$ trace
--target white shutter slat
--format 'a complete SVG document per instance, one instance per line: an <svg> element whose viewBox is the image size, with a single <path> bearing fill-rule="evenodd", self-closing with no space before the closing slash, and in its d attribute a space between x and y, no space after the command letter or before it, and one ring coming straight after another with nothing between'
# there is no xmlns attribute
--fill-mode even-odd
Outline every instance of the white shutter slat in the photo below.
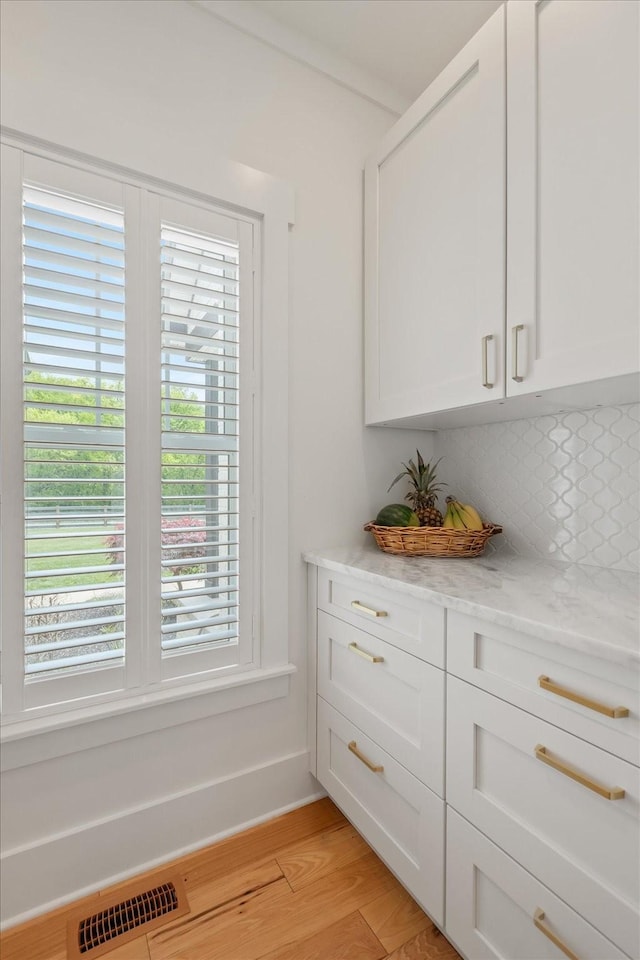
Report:
<svg viewBox="0 0 640 960"><path fill-rule="evenodd" d="M123 658L120 649L114 649L80 656L52 659L48 659L44 662L28 662L25 667L25 673L27 677L42 673L59 674L62 669L68 671L74 668L100 664L109 661L115 661Z"/></svg>
<svg viewBox="0 0 640 960"><path fill-rule="evenodd" d="M99 268L100 278L90 275L92 271L85 268L81 273L78 269L76 272L49 269L39 266L35 263L29 263L29 275L34 290L52 288L57 286L91 290L95 293L105 294L114 298L112 302L124 303L120 277L116 275L103 276L102 266Z"/></svg>
<svg viewBox="0 0 640 960"><path fill-rule="evenodd" d="M215 588L209 586L203 587L198 587L181 591L180 595L180 599L196 597L210 597L221 594L227 594L238 593L238 586L228 583ZM207 576L207 583L212 580L217 579L222 579L237 582L237 574L228 573L221 573L218 577ZM171 599L175 599L175 594L172 590L162 592L161 596L162 600Z"/></svg>
<svg viewBox="0 0 640 960"><path fill-rule="evenodd" d="M30 267L47 269L60 274L62 276L79 276L84 277L89 271L96 272L94 259L86 262L75 256L48 249L30 247L25 249L24 254L25 263ZM122 265L108 264L101 260L97 269L102 282L109 278L119 283L121 277ZM60 268L59 272L54 268Z"/></svg>
<svg viewBox="0 0 640 960"><path fill-rule="evenodd" d="M23 268L24 337L25 543L25 672L27 679L63 676L123 660L125 632L124 575L124 213L28 185L24 191Z"/></svg>
<svg viewBox="0 0 640 960"><path fill-rule="evenodd" d="M195 286L199 289L215 291L227 297L236 297L236 302L239 294L239 283L237 277L224 276L220 273L214 273L203 270L193 269L189 266L174 262L169 270L162 269L162 279L167 282L170 288L176 286L183 288Z"/></svg>
<svg viewBox="0 0 640 960"><path fill-rule="evenodd" d="M204 256L196 252L192 253L185 249L179 249L175 247L174 252L171 272L162 265L162 276L173 276L175 267L175 275L179 277L185 268L189 268L198 275L206 278L237 283L239 276L239 267L237 261L225 261L223 257L211 256ZM167 240L167 234L163 235Z"/></svg>
<svg viewBox="0 0 640 960"><path fill-rule="evenodd" d="M25 191L25 222L31 227L42 228L52 233L83 238L107 248L111 247L120 248L122 228L116 223L111 225L84 218L83 214L88 217L95 216L96 208L87 208L83 211L78 201L70 200L70 213L67 217L62 211L59 200L55 211L48 210L38 204L34 194L32 200Z"/></svg>
<svg viewBox="0 0 640 960"><path fill-rule="evenodd" d="M28 326L25 330L25 346L30 362L33 363L36 357L52 358L43 363L40 370L47 375L53 373L59 375L57 359L78 361L78 366L75 371L76 376L86 375L87 377L95 375L95 365L100 362L109 364L113 366L123 367L123 358L113 353L105 353L101 354L96 351L88 351L63 346L59 344L47 344L43 342L28 341L29 331ZM79 365L81 361L87 361L82 367ZM49 337L55 336L54 330ZM52 372L51 367L55 368Z"/></svg>
<svg viewBox="0 0 640 960"><path fill-rule="evenodd" d="M29 304L44 300L49 303L58 304L63 304L65 311L79 313L91 319L98 318L101 310L119 315L122 311L123 299L102 298L80 293L75 293L58 289L52 285L47 286L30 283L25 283L23 288L26 308L28 314Z"/></svg>
<svg viewBox="0 0 640 960"><path fill-rule="evenodd" d="M98 272L103 263L124 269L124 253L114 248L101 248L99 244L89 241L65 235L58 232L52 232L30 227L26 224L24 228L24 235L25 241L29 246L29 257L35 258L35 251L53 247L56 252L75 258L81 263L90 262Z"/></svg>

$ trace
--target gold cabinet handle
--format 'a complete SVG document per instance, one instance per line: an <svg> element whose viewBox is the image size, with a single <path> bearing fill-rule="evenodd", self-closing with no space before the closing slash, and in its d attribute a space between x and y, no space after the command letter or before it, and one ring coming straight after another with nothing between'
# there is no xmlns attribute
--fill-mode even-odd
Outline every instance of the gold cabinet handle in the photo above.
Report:
<svg viewBox="0 0 640 960"><path fill-rule="evenodd" d="M625 798L625 789L616 787L611 788L605 787L583 774L575 768L564 762L551 756L544 745L538 744L534 750L536 758L606 799L609 800L619 800Z"/></svg>
<svg viewBox="0 0 640 960"><path fill-rule="evenodd" d="M375 773L383 773L385 768L381 765L377 765L375 764L367 758L358 750L356 741L350 741L347 748L370 770Z"/></svg>
<svg viewBox="0 0 640 960"><path fill-rule="evenodd" d="M482 386L489 389L494 388L494 382L489 382L488 375L488 343L494 339L494 335L486 335L481 339L482 349Z"/></svg>
<svg viewBox="0 0 640 960"><path fill-rule="evenodd" d="M377 618L380 617L384 617L388 616L387 611L383 611L377 610L366 605L357 600L353 600L351 603L351 607L361 612L367 613L369 615Z"/></svg>
<svg viewBox="0 0 640 960"><path fill-rule="evenodd" d="M353 642L348 645L348 649L352 652L357 654L368 661L375 664L384 662L384 657L380 656L375 656L364 650L358 647L357 643Z"/></svg>
<svg viewBox="0 0 640 960"><path fill-rule="evenodd" d="M519 366L518 361L518 334L525 329L524 324L519 324L512 327L512 379L516 382L520 383L524 380L523 376L519 375L518 370Z"/></svg>
<svg viewBox="0 0 640 960"><path fill-rule="evenodd" d="M594 700L574 692L554 682L547 676L541 675L538 679L538 683L540 687L558 696L577 703L611 718L623 718L629 716L629 709L624 707L609 707Z"/></svg>
<svg viewBox="0 0 640 960"><path fill-rule="evenodd" d="M540 908L536 908L533 919L535 927L540 931L571 960L579 960L578 956L543 922L545 918L545 913Z"/></svg>

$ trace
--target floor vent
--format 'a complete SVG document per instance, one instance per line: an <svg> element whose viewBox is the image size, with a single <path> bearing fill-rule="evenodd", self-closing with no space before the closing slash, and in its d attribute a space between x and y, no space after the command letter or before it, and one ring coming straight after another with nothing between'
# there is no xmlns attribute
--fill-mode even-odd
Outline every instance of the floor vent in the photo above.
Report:
<svg viewBox="0 0 640 960"><path fill-rule="evenodd" d="M117 900L107 894L96 897L94 901L85 906L80 915L77 911L68 923L68 960L83 958L92 960L189 912L189 906L181 876L167 878L166 874L162 877L154 877L141 888L140 884L131 884L118 890L120 895Z"/></svg>

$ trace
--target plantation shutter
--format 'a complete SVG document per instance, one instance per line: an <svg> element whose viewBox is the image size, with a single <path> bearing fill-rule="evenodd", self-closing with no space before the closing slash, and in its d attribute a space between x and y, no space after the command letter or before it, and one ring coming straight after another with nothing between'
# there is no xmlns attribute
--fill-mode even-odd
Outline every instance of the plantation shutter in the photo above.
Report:
<svg viewBox="0 0 640 960"><path fill-rule="evenodd" d="M66 675L102 665L123 663L125 644L125 427L124 423L125 331L124 288L124 211L34 186L25 186L23 195L24 497L25 549L25 631L24 668L26 680Z"/></svg>
<svg viewBox="0 0 640 960"><path fill-rule="evenodd" d="M165 676L193 669L237 664L247 659L240 647L240 399L240 349L241 255L236 222L220 216L199 217L194 230L194 212L186 205L164 202L162 210L176 215L177 223L161 222L161 425L162 431L161 550L162 656ZM189 655L189 667L185 667L184 655Z"/></svg>
<svg viewBox="0 0 640 960"><path fill-rule="evenodd" d="M254 223L110 175L1 145L3 267L0 386L2 510L0 625L2 629L3 716L9 721L29 719L133 696L163 695L167 688L261 666L253 635L259 619L260 508L254 490L260 457L257 421L259 331L253 321Z"/></svg>

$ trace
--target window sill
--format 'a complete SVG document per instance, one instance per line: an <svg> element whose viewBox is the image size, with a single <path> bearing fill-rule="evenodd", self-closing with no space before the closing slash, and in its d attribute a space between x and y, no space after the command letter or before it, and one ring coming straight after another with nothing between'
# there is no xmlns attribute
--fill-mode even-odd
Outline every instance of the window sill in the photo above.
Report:
<svg viewBox="0 0 640 960"><path fill-rule="evenodd" d="M78 751L137 736L286 696L289 691L289 677L297 671L295 665L290 663L282 666L255 670L193 684L178 686L130 698L106 702L49 716L4 723L0 731L2 747L2 770L9 770Z"/></svg>

